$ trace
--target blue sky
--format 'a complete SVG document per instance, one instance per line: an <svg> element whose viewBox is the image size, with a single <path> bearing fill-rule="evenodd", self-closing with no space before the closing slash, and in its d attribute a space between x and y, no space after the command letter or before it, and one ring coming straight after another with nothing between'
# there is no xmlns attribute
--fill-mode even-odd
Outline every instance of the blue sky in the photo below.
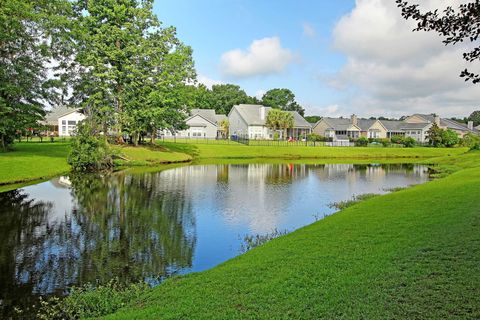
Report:
<svg viewBox="0 0 480 320"><path fill-rule="evenodd" d="M296 95L298 100L307 110L307 114L344 115L355 113L365 116L378 115L398 116L415 112L436 112L445 115L462 115L469 112L478 96L457 77L461 66L461 53L450 48L446 52L437 36L410 32L412 26L402 19L392 0L343 0L331 1L283 0L277 1L255 0L156 0L153 9L165 26L173 25L177 28L179 39L192 47L199 80L207 84L217 82L238 84L251 96L272 88L290 88ZM422 75L431 72L436 58L452 60L450 67L436 68L431 80ZM462 97L455 96L455 91L446 92L446 88L469 91ZM434 79L447 78L436 85ZM434 4L442 0L424 0Z"/></svg>

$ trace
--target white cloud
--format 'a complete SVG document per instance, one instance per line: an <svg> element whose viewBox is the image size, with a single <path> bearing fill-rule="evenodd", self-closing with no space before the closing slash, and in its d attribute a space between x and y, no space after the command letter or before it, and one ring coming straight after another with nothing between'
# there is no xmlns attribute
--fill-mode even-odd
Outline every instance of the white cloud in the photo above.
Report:
<svg viewBox="0 0 480 320"><path fill-rule="evenodd" d="M434 112L445 116L456 115L468 115L478 104L480 93L477 86L464 82L459 76L460 71L469 65L462 59L462 53L466 50L465 46L444 46L439 36L433 32L412 32L416 22L410 20L406 21L402 16L394 1L372 0L357 0L355 8L351 12L340 19L333 32L334 47L347 55L347 63L331 82L340 89L339 83L350 89L355 88L353 97L350 102L352 111L365 115L383 115L398 116L415 112ZM458 5L461 1L424 0L421 8L444 8L449 4Z"/></svg>
<svg viewBox="0 0 480 320"><path fill-rule="evenodd" d="M255 93L255 97L260 100L262 99L266 92L265 90L261 89L259 90Z"/></svg>
<svg viewBox="0 0 480 320"><path fill-rule="evenodd" d="M316 31L313 25L309 23L305 22L302 25L303 31L303 35L310 38L314 38L316 35Z"/></svg>
<svg viewBox="0 0 480 320"><path fill-rule="evenodd" d="M306 106L307 111L308 115L320 115L323 117L331 117L348 116L348 112L335 103L334 105L322 106Z"/></svg>
<svg viewBox="0 0 480 320"><path fill-rule="evenodd" d="M243 78L261 75L266 75L280 73L285 70L288 65L295 60L295 55L288 49L281 47L280 37L271 37L258 40L254 40L247 50L237 49L226 52L222 55L220 64L221 70L224 75L239 78Z"/></svg>
<svg viewBox="0 0 480 320"><path fill-rule="evenodd" d="M200 83L204 84L207 88L211 89L213 85L221 84L225 84L221 81L212 79L204 75L199 74L197 78L197 81Z"/></svg>

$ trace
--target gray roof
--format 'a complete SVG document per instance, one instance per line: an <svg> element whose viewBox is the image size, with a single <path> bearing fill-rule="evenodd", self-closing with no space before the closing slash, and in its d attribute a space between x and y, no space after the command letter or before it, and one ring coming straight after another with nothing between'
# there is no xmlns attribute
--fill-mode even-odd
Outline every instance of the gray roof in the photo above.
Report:
<svg viewBox="0 0 480 320"><path fill-rule="evenodd" d="M80 108L69 108L65 106L58 106L47 112L44 123L48 125L58 125L58 118L59 118L65 115L72 113L76 111L81 110Z"/></svg>
<svg viewBox="0 0 480 320"><path fill-rule="evenodd" d="M220 123L225 120L228 120L228 117L225 115L221 114L217 115L217 113L215 116L217 123Z"/></svg>
<svg viewBox="0 0 480 320"><path fill-rule="evenodd" d="M357 126L363 131L368 131L368 129L378 120L366 119L358 119L357 122Z"/></svg>
<svg viewBox="0 0 480 320"><path fill-rule="evenodd" d="M401 129L423 129L426 127L431 125L431 123L411 123L403 122L401 126L400 125Z"/></svg>
<svg viewBox="0 0 480 320"><path fill-rule="evenodd" d="M266 119L268 113L271 109L270 107L266 107L262 105L241 104L239 105L235 105L232 109L237 110L240 115L248 125L257 125L261 126L265 125ZM287 111L293 115L294 119L294 127L302 127L311 128L311 124L306 121L298 112L294 111ZM265 112L265 117L263 120L261 117L261 109L264 108Z"/></svg>
<svg viewBox="0 0 480 320"><path fill-rule="evenodd" d="M217 122L215 111L214 109L192 109L190 113L191 115L189 118L189 119L194 117L194 116L198 115L205 119L213 124L216 124Z"/></svg>
<svg viewBox="0 0 480 320"><path fill-rule="evenodd" d="M402 130L402 127L405 123L403 121L389 120L379 120L387 129L389 131L393 132Z"/></svg>
<svg viewBox="0 0 480 320"><path fill-rule="evenodd" d="M440 118L440 126L442 127L446 127L450 129L458 130L463 131L471 131L466 124L458 122L454 120L444 118ZM435 117L434 114L414 114L414 116L418 116L424 119L429 123L433 123L435 121Z"/></svg>
<svg viewBox="0 0 480 320"><path fill-rule="evenodd" d="M457 122L457 121L449 119L441 119L441 126L444 126L448 128L457 130L466 131L473 131L468 128L467 124Z"/></svg>
<svg viewBox="0 0 480 320"><path fill-rule="evenodd" d="M330 126L329 129L331 129L339 131L348 130L346 129L353 125L350 118L332 118L326 117L319 121L324 121Z"/></svg>

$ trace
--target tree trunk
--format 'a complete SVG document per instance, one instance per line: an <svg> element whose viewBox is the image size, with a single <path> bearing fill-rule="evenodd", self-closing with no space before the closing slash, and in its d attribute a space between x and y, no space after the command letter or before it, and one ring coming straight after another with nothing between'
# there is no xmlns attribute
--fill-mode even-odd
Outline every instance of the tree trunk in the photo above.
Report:
<svg viewBox="0 0 480 320"><path fill-rule="evenodd" d="M150 140L150 143L153 145L155 143L156 133L156 129L152 129Z"/></svg>
<svg viewBox="0 0 480 320"><path fill-rule="evenodd" d="M6 151L5 137L2 133L1 138L2 149L5 151Z"/></svg>
<svg viewBox="0 0 480 320"><path fill-rule="evenodd" d="M138 133L134 133L133 136L133 142L134 146L138 146L139 136L139 134Z"/></svg>

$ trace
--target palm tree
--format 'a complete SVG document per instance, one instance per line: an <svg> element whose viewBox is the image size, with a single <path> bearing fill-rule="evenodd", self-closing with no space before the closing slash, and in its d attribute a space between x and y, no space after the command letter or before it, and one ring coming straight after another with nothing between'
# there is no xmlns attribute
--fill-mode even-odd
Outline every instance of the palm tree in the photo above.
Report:
<svg viewBox="0 0 480 320"><path fill-rule="evenodd" d="M285 111L281 111L281 113L279 127L283 129L283 138L286 139L287 134L287 130L293 128L294 124L294 117L292 113Z"/></svg>
<svg viewBox="0 0 480 320"><path fill-rule="evenodd" d="M282 111L279 109L273 109L272 107L268 113L266 119L266 125L270 130L275 131L279 129L280 129L280 125L282 117Z"/></svg>
<svg viewBox="0 0 480 320"><path fill-rule="evenodd" d="M226 119L225 119L220 122L220 127L225 138L228 138L229 136L229 121Z"/></svg>

